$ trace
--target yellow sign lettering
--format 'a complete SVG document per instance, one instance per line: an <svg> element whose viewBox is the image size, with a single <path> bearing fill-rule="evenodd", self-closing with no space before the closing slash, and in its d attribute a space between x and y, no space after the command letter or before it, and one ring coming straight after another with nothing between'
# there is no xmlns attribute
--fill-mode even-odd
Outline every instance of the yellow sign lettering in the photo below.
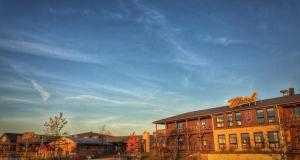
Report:
<svg viewBox="0 0 300 160"><path fill-rule="evenodd" d="M249 97L241 97L241 96L233 98L227 101L228 102L229 108L233 109L239 106L241 106L245 104L250 104L256 102L256 100L257 92L255 92Z"/></svg>

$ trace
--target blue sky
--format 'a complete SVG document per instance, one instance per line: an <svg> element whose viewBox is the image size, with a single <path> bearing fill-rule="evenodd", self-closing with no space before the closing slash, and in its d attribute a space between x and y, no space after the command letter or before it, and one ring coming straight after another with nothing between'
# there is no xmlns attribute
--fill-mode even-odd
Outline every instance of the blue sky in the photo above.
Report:
<svg viewBox="0 0 300 160"><path fill-rule="evenodd" d="M262 1L231 1L195 0L182 1L168 0L141 1L137 0L65 1L26 1L26 3L10 0L0 0L0 126L0 132L15 132L34 131L43 134L43 122L62 111L70 121L66 129L70 133L89 131L99 131L99 127L104 124L115 135L127 135L133 131L140 133L146 130L153 131L152 121L180 113L224 105L226 100L238 95L248 95L257 90L259 99L280 96L279 90L292 86L299 92L300 84L300 5L299 1L266 0Z"/></svg>

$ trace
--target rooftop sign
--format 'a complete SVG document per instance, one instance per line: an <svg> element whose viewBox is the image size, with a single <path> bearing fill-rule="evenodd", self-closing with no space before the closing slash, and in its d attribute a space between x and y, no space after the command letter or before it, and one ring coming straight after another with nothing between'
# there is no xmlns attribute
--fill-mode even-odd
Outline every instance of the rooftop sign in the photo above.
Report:
<svg viewBox="0 0 300 160"><path fill-rule="evenodd" d="M243 97L239 96L231 99L226 102L228 102L229 108L234 109L239 106L247 104L250 104L256 102L256 100L257 92L253 92L253 93L251 96L247 97Z"/></svg>

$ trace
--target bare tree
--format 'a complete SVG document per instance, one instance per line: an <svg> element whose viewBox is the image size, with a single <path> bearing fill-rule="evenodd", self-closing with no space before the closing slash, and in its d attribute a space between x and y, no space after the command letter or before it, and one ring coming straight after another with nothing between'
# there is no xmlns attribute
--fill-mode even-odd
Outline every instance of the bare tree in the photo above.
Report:
<svg viewBox="0 0 300 160"><path fill-rule="evenodd" d="M49 121L44 123L45 130L46 134L53 136L59 136L67 134L67 132L61 133L62 129L65 127L68 122L64 116L63 117L63 113L60 112L59 116L51 117L50 116Z"/></svg>
<svg viewBox="0 0 300 160"><path fill-rule="evenodd" d="M111 136L111 132L110 131L106 129L106 125L104 125L106 124L102 125L99 127L99 131L100 137L99 138L103 141L107 141L107 138Z"/></svg>
<svg viewBox="0 0 300 160"><path fill-rule="evenodd" d="M110 131L106 129L106 125L105 124L99 127L99 132L100 134L110 136L111 134L111 132Z"/></svg>

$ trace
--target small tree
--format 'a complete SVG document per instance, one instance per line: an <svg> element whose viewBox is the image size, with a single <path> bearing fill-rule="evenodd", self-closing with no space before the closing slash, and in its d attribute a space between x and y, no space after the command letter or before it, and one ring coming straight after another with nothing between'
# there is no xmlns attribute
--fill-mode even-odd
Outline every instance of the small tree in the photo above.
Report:
<svg viewBox="0 0 300 160"><path fill-rule="evenodd" d="M44 123L45 130L46 134L52 136L57 136L55 137L60 136L66 134L67 134L67 132L61 133L62 129L65 127L68 122L64 116L63 117L63 113L60 112L59 116L56 116L52 118L51 116L49 120L49 121Z"/></svg>
<svg viewBox="0 0 300 160"><path fill-rule="evenodd" d="M130 137L127 143L127 152L131 154L139 153L140 151L140 142L138 138L135 134L135 132L133 132L130 136Z"/></svg>

